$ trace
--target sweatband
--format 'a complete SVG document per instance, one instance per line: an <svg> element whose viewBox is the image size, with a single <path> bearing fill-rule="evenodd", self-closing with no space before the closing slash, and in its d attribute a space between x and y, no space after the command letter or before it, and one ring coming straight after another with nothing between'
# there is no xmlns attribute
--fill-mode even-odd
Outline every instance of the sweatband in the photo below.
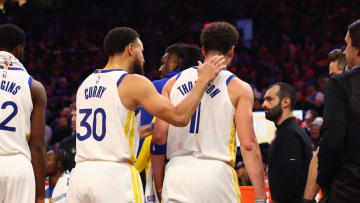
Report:
<svg viewBox="0 0 360 203"><path fill-rule="evenodd" d="M150 153L153 155L165 155L166 153L167 144L159 145L158 145L151 143L150 148Z"/></svg>

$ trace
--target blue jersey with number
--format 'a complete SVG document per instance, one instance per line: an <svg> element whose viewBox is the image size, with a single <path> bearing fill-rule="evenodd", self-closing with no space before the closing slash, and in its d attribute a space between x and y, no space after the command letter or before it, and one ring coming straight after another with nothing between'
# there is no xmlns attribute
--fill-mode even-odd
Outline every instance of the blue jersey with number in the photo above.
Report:
<svg viewBox="0 0 360 203"><path fill-rule="evenodd" d="M28 144L28 142L30 135L31 126L30 119L33 106L30 89L32 78L26 71L15 57L9 54L5 54L5 58L3 59L4 53L1 53L0 62L0 155L23 154L31 161L31 156ZM16 64L20 66L13 66Z"/></svg>
<svg viewBox="0 0 360 203"><path fill-rule="evenodd" d="M113 70L97 70L92 74L86 78L77 91L76 102L77 109L76 126L76 145L77 151L75 160L78 162L92 160L98 160L120 162L118 161L135 162L137 152L138 148L139 138L138 128L140 120L140 115L139 111L134 112L127 109L121 102L118 91L118 87L122 80L128 73L120 69Z"/></svg>
<svg viewBox="0 0 360 203"><path fill-rule="evenodd" d="M170 159L171 157L191 154L197 157L208 159L220 160L230 164L234 164L236 152L235 139L235 126L234 121L235 109L229 97L227 85L234 76L231 72L224 70L208 85L204 94L198 107L187 126L181 128L169 125L169 130L167 144L167 158ZM175 106L183 100L194 86L198 77L197 67L193 67L184 71L176 77L177 79L172 88L170 94L170 100Z"/></svg>

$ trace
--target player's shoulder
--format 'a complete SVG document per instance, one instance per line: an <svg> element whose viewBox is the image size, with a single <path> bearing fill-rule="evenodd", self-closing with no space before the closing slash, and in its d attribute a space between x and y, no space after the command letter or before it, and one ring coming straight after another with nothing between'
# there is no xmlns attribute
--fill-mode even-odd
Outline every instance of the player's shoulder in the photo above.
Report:
<svg viewBox="0 0 360 203"><path fill-rule="evenodd" d="M249 83L246 82L242 80L236 76L232 76L231 74L230 79L231 77L230 81L228 78L227 83L228 89L229 91L237 94L240 96L244 96L246 95L251 96L253 95L253 91L252 88Z"/></svg>
<svg viewBox="0 0 360 203"><path fill-rule="evenodd" d="M38 81L34 79L33 79L30 86L31 96L33 101L40 104L45 104L45 106L47 101L46 92L44 86Z"/></svg>

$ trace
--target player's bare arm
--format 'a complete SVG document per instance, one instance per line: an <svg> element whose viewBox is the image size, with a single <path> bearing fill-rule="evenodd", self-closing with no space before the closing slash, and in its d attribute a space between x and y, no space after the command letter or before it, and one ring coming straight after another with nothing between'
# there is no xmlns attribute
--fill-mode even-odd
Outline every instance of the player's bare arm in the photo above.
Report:
<svg viewBox="0 0 360 203"><path fill-rule="evenodd" d="M199 61L199 70L198 68L199 77L194 87L186 97L176 106L172 105L169 101L158 93L152 83L148 79L143 76L132 74L125 77L118 87L120 98L125 107L131 110L136 110L139 105L143 106L149 113L157 117L166 121L175 126L181 127L187 125L192 115L195 111L209 82L213 80L217 75L225 66L224 64L225 60L223 56L214 56L207 60L203 64Z"/></svg>
<svg viewBox="0 0 360 203"><path fill-rule="evenodd" d="M30 89L33 103L33 109L30 120L31 120L31 134L29 142L29 147L30 147L32 163L35 177L36 187L36 202L38 203L44 201L44 197L45 193L44 189L45 185L45 140L44 138L45 134L45 113L47 101L45 90L43 86L39 81L33 80L32 84Z"/></svg>
<svg viewBox="0 0 360 203"><path fill-rule="evenodd" d="M261 156L260 149L254 133L253 124L252 112L254 100L252 89L248 84L235 77L230 82L228 86L228 90L230 98L232 102L236 109L235 114L235 122L240 143L241 153L243 157L245 165L253 186L256 198L266 199L266 195L264 179L264 173Z"/></svg>
<svg viewBox="0 0 360 203"><path fill-rule="evenodd" d="M314 200L317 194L320 189L320 187L316 182L317 174L318 162L318 158L317 154L319 150L319 146L317 150L313 155L311 162L310 162L308 175L307 182L304 193L304 199L313 200Z"/></svg>

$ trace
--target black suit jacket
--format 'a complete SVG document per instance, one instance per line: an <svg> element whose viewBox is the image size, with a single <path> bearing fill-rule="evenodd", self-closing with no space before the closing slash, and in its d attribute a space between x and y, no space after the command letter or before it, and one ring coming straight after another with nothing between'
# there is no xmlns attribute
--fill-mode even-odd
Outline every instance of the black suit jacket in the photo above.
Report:
<svg viewBox="0 0 360 203"><path fill-rule="evenodd" d="M319 161L317 182L323 189L329 193L329 200L326 202L344 202L351 203L360 202L360 63L352 69L352 70L330 79L327 84L325 95L325 104L324 121L321 130L321 134L320 149L318 155Z"/></svg>

